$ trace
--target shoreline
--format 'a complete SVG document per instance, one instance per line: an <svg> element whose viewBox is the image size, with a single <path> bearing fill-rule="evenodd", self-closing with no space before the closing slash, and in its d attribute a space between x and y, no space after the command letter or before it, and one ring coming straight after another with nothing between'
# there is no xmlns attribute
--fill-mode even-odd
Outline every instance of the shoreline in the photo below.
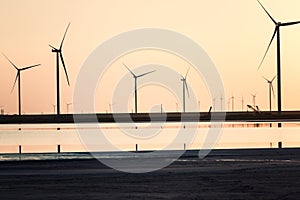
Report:
<svg viewBox="0 0 300 200"><path fill-rule="evenodd" d="M92 155L101 156L111 156L111 158L120 157L125 156L121 159L125 159L128 157L127 153L131 153L131 156L147 155L147 153L156 152L155 150L150 151L122 151L118 152L118 151L112 152L114 151L92 152L63 152L59 153L55 152L42 153L21 153L23 154L15 153L1 153L0 157L22 157L24 158L28 157L28 159L20 160L2 160L0 159L0 163L7 162L37 161L66 160L84 160L97 159ZM247 148L225 149L215 149L209 150L209 153L203 158L210 158L219 156L230 157L253 157L258 155L261 157L269 157L276 156L277 159L280 156L287 156L287 154L293 158L298 157L298 153L300 154L300 147L295 147L293 148ZM190 150L167 150L161 151L161 156L165 157L169 155L172 155L177 152L184 152L179 159L190 158L199 158L199 151L207 151L204 149L200 150L196 149ZM87 156L87 158L81 158L77 159L76 156L81 157ZM35 159L31 160L30 161L30 157ZM159 157L159 153L157 156ZM300 155L299 158L300 161Z"/></svg>
<svg viewBox="0 0 300 200"><path fill-rule="evenodd" d="M243 112L227 112L185 112L184 113L178 112L150 113L100 113L78 114L62 114L58 115L52 114L46 114L40 115L36 114L18 115L0 115L0 124L48 124L71 123L130 123L134 122L136 123L159 122L212 122L210 121L219 122L272 122L276 123L285 122L300 122L300 111L283 111L279 114L277 111Z"/></svg>
<svg viewBox="0 0 300 200"><path fill-rule="evenodd" d="M138 174L126 173L109 168L95 159L75 160L51 160L0 162L0 194L3 199L62 199L66 200L83 199L194 199L298 199L300 192L300 148L295 149L254 149L224 150L214 150L204 159L197 158L198 151L190 151L167 167L154 172Z"/></svg>

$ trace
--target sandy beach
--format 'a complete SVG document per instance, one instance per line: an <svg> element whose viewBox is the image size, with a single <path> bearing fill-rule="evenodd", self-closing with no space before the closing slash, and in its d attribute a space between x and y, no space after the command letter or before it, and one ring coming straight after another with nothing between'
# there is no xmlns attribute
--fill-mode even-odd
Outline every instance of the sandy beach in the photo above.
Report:
<svg viewBox="0 0 300 200"><path fill-rule="evenodd" d="M0 193L1 199L62 199L66 200L83 199L298 199L300 195L300 149L257 149L255 150L214 150L204 159L198 159L196 151L190 151L177 161L165 168L151 173L135 174L120 172L105 166L94 159L86 160L62 160L18 161L0 162Z"/></svg>

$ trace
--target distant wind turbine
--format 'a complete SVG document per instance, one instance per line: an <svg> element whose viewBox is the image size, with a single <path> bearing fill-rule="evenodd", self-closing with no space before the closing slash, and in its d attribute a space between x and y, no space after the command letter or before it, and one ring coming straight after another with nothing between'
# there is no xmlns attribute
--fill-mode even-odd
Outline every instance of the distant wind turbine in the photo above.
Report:
<svg viewBox="0 0 300 200"><path fill-rule="evenodd" d="M139 112L137 110L138 106L137 102L138 104L137 98L138 100L137 93L137 79L141 77L149 74L155 72L155 70L148 72L138 75L134 74L127 65L123 63L123 64L132 75L134 79L135 83L135 113Z"/></svg>
<svg viewBox="0 0 300 200"><path fill-rule="evenodd" d="M253 106L256 107L256 105L255 101L257 93L253 94L250 95L253 97Z"/></svg>
<svg viewBox="0 0 300 200"><path fill-rule="evenodd" d="M230 102L231 100L232 106L232 111L234 111L234 98L236 98L232 95L229 100Z"/></svg>
<svg viewBox="0 0 300 200"><path fill-rule="evenodd" d="M220 102L221 104L220 103L221 107L221 111L223 111L223 101L224 99L221 92ZM225 107L225 109L226 109L226 108Z"/></svg>
<svg viewBox="0 0 300 200"><path fill-rule="evenodd" d="M52 52L56 53L56 72L57 90L57 115L61 114L60 113L60 91L59 74L59 63L60 59L63 66L65 72L68 85L70 86L69 79L65 64L64 59L62 53L62 49L63 45L68 29L70 25L70 22L67 27L62 40L59 48L55 48L54 46L50 45L48 45L52 48Z"/></svg>
<svg viewBox="0 0 300 200"><path fill-rule="evenodd" d="M260 64L258 69L260 68L266 56L276 34L277 34L277 90L278 96L277 94L278 100L278 111L280 114L281 110L281 68L280 43L280 27L283 26L288 26L295 25L300 23L300 21L291 22L283 23L275 21L275 20L264 7L260 2L259 0L258 1L258 2L269 17L273 22L275 25L275 30L263 58Z"/></svg>
<svg viewBox="0 0 300 200"><path fill-rule="evenodd" d="M184 78L181 74L181 80L183 83L183 112L186 112L186 100L185 93L187 92L189 98L189 92L188 87L186 82L187 76L189 72L190 69L190 67L187 71L186 75L185 76Z"/></svg>
<svg viewBox="0 0 300 200"><path fill-rule="evenodd" d="M55 115L56 105L54 104L52 104L54 112Z"/></svg>
<svg viewBox="0 0 300 200"><path fill-rule="evenodd" d="M273 99L275 96L273 85L272 83L276 77L276 75L270 80L266 79L268 78L262 77L267 81L269 88L269 100L270 112L272 109L272 92L273 94Z"/></svg>
<svg viewBox="0 0 300 200"><path fill-rule="evenodd" d="M110 114L111 112L112 114L112 108L114 104L115 103L109 103Z"/></svg>
<svg viewBox="0 0 300 200"><path fill-rule="evenodd" d="M69 112L69 106L73 105L71 104L73 103L66 103L67 111L67 115Z"/></svg>
<svg viewBox="0 0 300 200"><path fill-rule="evenodd" d="M241 100L242 106L242 112L244 109L244 99L243 95Z"/></svg>
<svg viewBox="0 0 300 200"><path fill-rule="evenodd" d="M12 92L16 84L16 83L18 79L18 112L20 116L21 114L21 71L24 71L31 68L42 65L40 64L38 64L26 67L20 68L17 67L6 55L2 53L3 55L17 71L16 77L14 83L12 90Z"/></svg>

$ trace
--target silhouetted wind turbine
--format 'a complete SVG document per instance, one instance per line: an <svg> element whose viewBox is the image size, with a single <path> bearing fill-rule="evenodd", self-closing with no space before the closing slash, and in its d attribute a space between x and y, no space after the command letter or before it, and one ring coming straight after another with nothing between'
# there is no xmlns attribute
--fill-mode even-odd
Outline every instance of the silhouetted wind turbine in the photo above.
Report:
<svg viewBox="0 0 300 200"><path fill-rule="evenodd" d="M38 66L42 65L40 64L38 64L26 67L20 68L17 67L6 55L2 53L3 55L17 71L16 77L14 83L12 90L12 92L14 88L17 81L18 79L18 112L20 116L21 114L21 71L22 71Z"/></svg>
<svg viewBox="0 0 300 200"><path fill-rule="evenodd" d="M255 101L257 93L253 94L251 94L253 98L253 106L256 107Z"/></svg>
<svg viewBox="0 0 300 200"><path fill-rule="evenodd" d="M51 45L48 45L52 48L52 52L56 53L56 72L57 90L57 115L61 114L60 113L60 92L59 75L59 63L60 59L63 66L65 72L68 85L70 86L69 79L66 68L64 60L62 53L62 49L63 45L66 35L67 32L70 25L70 22L67 27L62 40L59 48L58 49L56 48Z"/></svg>
<svg viewBox="0 0 300 200"><path fill-rule="evenodd" d="M291 22L283 23L275 21L275 20L268 12L260 2L259 0L258 1L258 2L264 10L275 25L275 30L263 58L259 66L259 68L260 68L266 56L276 34L277 34L277 83L278 101L278 112L281 113L281 69L280 44L280 27L283 26L288 26L295 25L300 23L300 21Z"/></svg>
<svg viewBox="0 0 300 200"><path fill-rule="evenodd" d="M232 111L234 111L234 98L236 98L232 95L229 100L230 102L231 100L232 106Z"/></svg>
<svg viewBox="0 0 300 200"><path fill-rule="evenodd" d="M271 98L273 92L273 99L275 96L273 85L272 83L276 77L276 75L272 78L274 79L268 80L267 78L263 77L267 82L269 86L269 100L270 112L272 108L272 96Z"/></svg>
<svg viewBox="0 0 300 200"><path fill-rule="evenodd" d="M111 112L112 114L112 108L114 104L115 103L109 103L110 114Z"/></svg>
<svg viewBox="0 0 300 200"><path fill-rule="evenodd" d="M242 112L244 108L244 98L243 95L241 100L242 106Z"/></svg>
<svg viewBox="0 0 300 200"><path fill-rule="evenodd" d="M223 111L223 104L222 104L224 99L222 95L222 94L221 92L220 103L221 107L221 111ZM226 109L226 108L225 107L225 109Z"/></svg>
<svg viewBox="0 0 300 200"><path fill-rule="evenodd" d="M181 74L181 80L183 83L183 112L186 112L186 100L185 96L186 90L189 97L189 92L188 87L186 81L187 76L190 68L186 71L188 72L186 74L184 78Z"/></svg>
<svg viewBox="0 0 300 200"><path fill-rule="evenodd" d="M132 75L135 81L135 113L137 113L137 106L138 108L137 103L137 98L138 100L137 93L137 79L141 77L149 74L155 72L155 70L148 72L138 75L135 75L126 64L123 63L123 64Z"/></svg>
<svg viewBox="0 0 300 200"><path fill-rule="evenodd" d="M73 105L71 104L73 103L66 103L67 111L67 115L69 112L69 106Z"/></svg>
<svg viewBox="0 0 300 200"><path fill-rule="evenodd" d="M54 104L52 104L54 112L55 115L55 109L56 111L55 107L56 109L56 105Z"/></svg>

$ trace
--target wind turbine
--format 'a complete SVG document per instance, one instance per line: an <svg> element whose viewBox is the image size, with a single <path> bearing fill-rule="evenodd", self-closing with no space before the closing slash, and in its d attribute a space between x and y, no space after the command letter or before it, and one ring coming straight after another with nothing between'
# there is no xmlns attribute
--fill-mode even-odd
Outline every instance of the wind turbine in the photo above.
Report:
<svg viewBox="0 0 300 200"><path fill-rule="evenodd" d="M155 72L155 70L148 72L138 75L134 74L127 65L123 63L123 64L132 75L135 81L135 113L137 113L137 106L138 108L137 103L137 98L138 100L137 93L137 79L141 77L149 74Z"/></svg>
<svg viewBox="0 0 300 200"><path fill-rule="evenodd" d="M222 94L221 92L220 103L221 107L221 111L223 111L223 104L222 104L224 99L222 95ZM226 108L225 107L225 109L226 109Z"/></svg>
<svg viewBox="0 0 300 200"><path fill-rule="evenodd" d="M253 97L253 106L256 107L255 101L257 93L253 94L250 95Z"/></svg>
<svg viewBox="0 0 300 200"><path fill-rule="evenodd" d="M55 107L56 109L56 105L54 104L52 104L54 112L55 115L55 109L56 111Z"/></svg>
<svg viewBox="0 0 300 200"><path fill-rule="evenodd" d="M18 112L20 116L21 114L21 71L24 71L31 68L38 66L42 65L40 64L38 64L26 67L20 68L17 67L6 55L2 53L3 55L17 71L16 77L14 83L12 90L12 92L14 88L17 81L18 79Z"/></svg>
<svg viewBox="0 0 300 200"><path fill-rule="evenodd" d="M241 100L242 106L242 112L244 108L244 98L243 95Z"/></svg>
<svg viewBox="0 0 300 200"><path fill-rule="evenodd" d="M236 98L232 95L229 100L230 101L232 102L232 113L234 110L234 98Z"/></svg>
<svg viewBox="0 0 300 200"><path fill-rule="evenodd" d="M110 114L111 112L112 114L112 108L114 104L115 103L109 103Z"/></svg>
<svg viewBox="0 0 300 200"><path fill-rule="evenodd" d="M263 77L267 82L269 86L269 102L270 110L271 112L272 104L272 96L271 98L273 92L273 97L275 97L275 95L273 85L272 83L276 77L276 75L272 78L274 79L268 80L267 78Z"/></svg>
<svg viewBox="0 0 300 200"><path fill-rule="evenodd" d="M69 112L69 106L73 105L71 104L73 103L66 103L67 111L67 115Z"/></svg>
<svg viewBox="0 0 300 200"><path fill-rule="evenodd" d="M181 74L181 80L183 83L183 112L186 112L186 101L185 103L186 99L185 96L186 90L189 97L189 92L188 87L186 81L187 76L189 72L190 68L187 70L186 76L185 74L185 76L184 78Z"/></svg>
<svg viewBox="0 0 300 200"><path fill-rule="evenodd" d="M295 25L300 23L300 21L290 22L284 23L275 21L275 20L264 7L260 2L259 0L258 1L258 2L275 25L275 30L263 58L260 64L258 69L260 68L263 62L274 39L277 33L277 80L278 106L278 112L281 113L281 68L280 43L280 27Z"/></svg>
<svg viewBox="0 0 300 200"><path fill-rule="evenodd" d="M70 25L70 22L67 27L62 40L59 48L55 48L54 46L50 45L48 45L52 48L52 52L56 53L56 72L57 90L57 115L61 114L60 113L60 91L59 74L59 62L60 60L62 64L65 72L68 85L70 86L69 79L66 68L64 60L62 53L62 49L63 45L66 35L67 32Z"/></svg>

